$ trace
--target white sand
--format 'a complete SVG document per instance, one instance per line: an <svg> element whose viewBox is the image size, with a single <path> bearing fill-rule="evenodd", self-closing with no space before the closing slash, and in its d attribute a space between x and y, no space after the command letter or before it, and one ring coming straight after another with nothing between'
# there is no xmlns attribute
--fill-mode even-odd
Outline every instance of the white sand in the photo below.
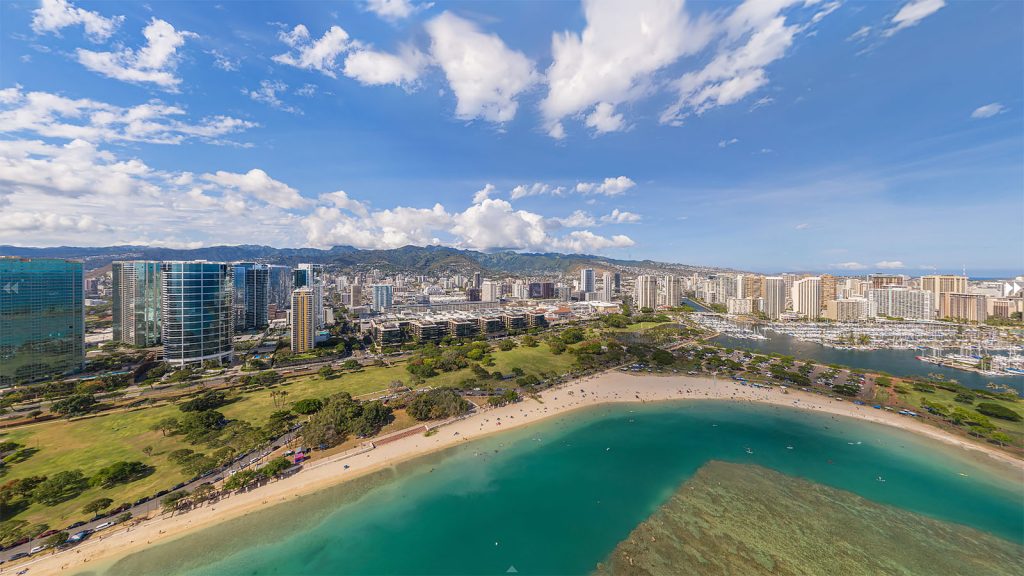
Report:
<svg viewBox="0 0 1024 576"><path fill-rule="evenodd" d="M406 460L500 431L515 428L583 407L609 403L671 400L676 399L718 399L769 403L852 417L905 429L966 449L979 451L1024 471L1024 461L991 447L956 436L913 418L791 389L786 391L776 388L761 389L738 385L731 381L689 376L637 376L620 372L608 372L545 391L541 396L542 402L528 399L516 404L485 411L442 427L432 436L412 435L384 445L365 453L345 458L336 457L312 464L293 476L179 515L148 520L130 528L98 533L77 547L17 565L30 567L30 575L77 571L140 551L152 543L165 542L222 521L243 516L270 505L290 500ZM5 566L3 572L14 572L11 566Z"/></svg>

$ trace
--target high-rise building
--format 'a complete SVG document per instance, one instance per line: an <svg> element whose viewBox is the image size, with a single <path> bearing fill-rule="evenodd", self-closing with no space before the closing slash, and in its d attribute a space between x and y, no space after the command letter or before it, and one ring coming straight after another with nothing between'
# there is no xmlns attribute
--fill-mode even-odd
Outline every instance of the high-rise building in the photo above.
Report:
<svg viewBox="0 0 1024 576"><path fill-rule="evenodd" d="M161 295L162 291L160 263L155 261L114 261L112 265L112 340L136 346L147 347L158 345L161 337Z"/></svg>
<svg viewBox="0 0 1024 576"><path fill-rule="evenodd" d="M621 291L621 273L615 272L613 275L613 290L617 293Z"/></svg>
<svg viewBox="0 0 1024 576"><path fill-rule="evenodd" d="M349 286L350 294L350 305L354 307L358 306L362 306L363 302L363 294L362 285L358 283L354 283Z"/></svg>
<svg viewBox="0 0 1024 576"><path fill-rule="evenodd" d="M943 293L939 314L940 318L947 318L960 321L975 323L984 323L988 317L986 295L959 293Z"/></svg>
<svg viewBox="0 0 1024 576"><path fill-rule="evenodd" d="M495 302L500 300L502 287L500 282L492 281L488 280L481 283L481 301L488 302Z"/></svg>
<svg viewBox="0 0 1024 576"><path fill-rule="evenodd" d="M84 324L83 263L64 259L0 257L0 387L62 375L80 370L84 367Z"/></svg>
<svg viewBox="0 0 1024 576"><path fill-rule="evenodd" d="M297 353L305 352L314 348L316 331L315 318L315 294L310 286L294 289L291 295L290 310L290 348L292 352Z"/></svg>
<svg viewBox="0 0 1024 576"><path fill-rule="evenodd" d="M821 292L821 300L823 303L837 299L837 279L835 276L828 274L823 274L820 276Z"/></svg>
<svg viewBox="0 0 1024 576"><path fill-rule="evenodd" d="M472 281L473 283L472 287L477 288L482 288L482 278L480 272L474 272Z"/></svg>
<svg viewBox="0 0 1024 576"><path fill-rule="evenodd" d="M883 289L868 289L868 301L871 309L876 316L921 320L930 320L935 318L935 308L932 302L932 295L931 291L915 290L898 286L890 286Z"/></svg>
<svg viewBox="0 0 1024 576"><path fill-rule="evenodd" d="M727 309L727 313L731 315L747 315L752 314L755 310L755 298L739 298L734 297L727 299L726 303Z"/></svg>
<svg viewBox="0 0 1024 576"><path fill-rule="evenodd" d="M323 328L326 324L323 301L324 279L324 270L322 264L300 263L293 272L293 288L310 287L313 289L314 306L314 316L317 329Z"/></svg>
<svg viewBox="0 0 1024 576"><path fill-rule="evenodd" d="M786 308L786 295L787 291L785 279L783 277L776 276L764 278L764 312L767 317L772 320L778 320Z"/></svg>
<svg viewBox="0 0 1024 576"><path fill-rule="evenodd" d="M866 320L869 316L869 303L867 299L859 297L852 298L843 298L835 300L826 301L826 306L824 317L828 319L840 322L854 322Z"/></svg>
<svg viewBox="0 0 1024 576"><path fill-rule="evenodd" d="M277 265L268 265L268 303L276 306L277 310L286 310L290 305L291 294L293 287L293 273L291 268L287 266Z"/></svg>
<svg viewBox="0 0 1024 576"><path fill-rule="evenodd" d="M762 276L751 274L744 274L742 277L742 297L757 299L763 297L762 286Z"/></svg>
<svg viewBox="0 0 1024 576"><path fill-rule="evenodd" d="M580 283L579 290L585 293L595 291L595 273L593 269L589 268L583 268L580 273Z"/></svg>
<svg viewBox="0 0 1024 576"><path fill-rule="evenodd" d="M224 263L197 261L161 262L162 288L162 339L165 360L170 364L179 366L201 363L208 360L221 362L231 360L233 353L232 265Z"/></svg>
<svg viewBox="0 0 1024 576"><path fill-rule="evenodd" d="M608 302L612 301L614 289L613 286L612 274L607 271L603 273L602 282L601 300Z"/></svg>
<svg viewBox="0 0 1024 576"><path fill-rule="evenodd" d="M261 329L268 325L269 288L269 268L266 264L246 263L235 263L233 267L233 295L232 299L235 331L241 331Z"/></svg>
<svg viewBox="0 0 1024 576"><path fill-rule="evenodd" d="M665 302L667 306L674 307L679 306L682 300L682 293L681 284L678 278L673 275L666 275L664 279L664 284Z"/></svg>
<svg viewBox="0 0 1024 576"><path fill-rule="evenodd" d="M393 306L393 286L386 284L376 284L371 285L372 297L372 302L371 309L376 312L381 312L385 311Z"/></svg>
<svg viewBox="0 0 1024 576"><path fill-rule="evenodd" d="M902 275L884 274L871 274L868 278L871 283L871 288L879 289L891 286L904 286L906 278Z"/></svg>
<svg viewBox="0 0 1024 576"><path fill-rule="evenodd" d="M968 291L968 279L966 276L944 275L930 275L921 277L921 289L929 291L933 293L933 300L936 310L939 310L943 293L951 293L966 294Z"/></svg>
<svg viewBox="0 0 1024 576"><path fill-rule="evenodd" d="M653 310L657 307L658 287L658 281L656 276L652 275L641 275L636 278L635 293L634 301L636 308L641 309L649 308Z"/></svg>
<svg viewBox="0 0 1024 576"><path fill-rule="evenodd" d="M794 310L798 315L811 319L817 319L821 317L821 282L819 277L806 277L794 282L793 293Z"/></svg>

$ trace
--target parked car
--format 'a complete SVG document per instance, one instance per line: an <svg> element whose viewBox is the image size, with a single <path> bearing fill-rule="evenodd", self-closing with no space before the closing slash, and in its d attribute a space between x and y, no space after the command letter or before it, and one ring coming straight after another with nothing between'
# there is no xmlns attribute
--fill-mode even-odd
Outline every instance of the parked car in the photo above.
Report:
<svg viewBox="0 0 1024 576"><path fill-rule="evenodd" d="M21 552L12 556L9 560L12 561L18 560L29 556L29 554L25 552Z"/></svg>

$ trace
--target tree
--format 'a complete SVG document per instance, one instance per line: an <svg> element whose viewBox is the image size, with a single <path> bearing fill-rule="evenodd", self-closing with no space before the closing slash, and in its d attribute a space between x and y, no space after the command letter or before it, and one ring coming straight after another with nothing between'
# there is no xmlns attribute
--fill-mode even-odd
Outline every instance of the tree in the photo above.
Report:
<svg viewBox="0 0 1024 576"><path fill-rule="evenodd" d="M165 417L152 425L150 429L154 431L160 431L164 437L169 434L172 433L178 429L179 423L177 419L173 417Z"/></svg>
<svg viewBox="0 0 1024 576"><path fill-rule="evenodd" d="M229 478L224 484L224 488L227 490L233 490L245 487L254 482L263 478L263 474L255 470L247 469L239 472Z"/></svg>
<svg viewBox="0 0 1024 576"><path fill-rule="evenodd" d="M154 449L152 446L148 445L142 448L142 452L147 456L152 456Z"/></svg>
<svg viewBox="0 0 1024 576"><path fill-rule="evenodd" d="M132 482L142 478L152 473L154 468L138 461L126 462L128 461L119 461L100 469L91 479L91 484L95 486L100 486L104 488L111 488L119 484L124 484Z"/></svg>
<svg viewBox="0 0 1024 576"><path fill-rule="evenodd" d="M292 407L292 411L304 415L311 415L321 410L324 404L322 400L313 398L309 399L305 399L294 403Z"/></svg>
<svg viewBox="0 0 1024 576"><path fill-rule="evenodd" d="M179 502L188 496L189 492L182 490L184 491L173 492L165 496L161 500L162 507L165 512L172 511L176 508Z"/></svg>
<svg viewBox="0 0 1024 576"><path fill-rule="evenodd" d="M100 498L90 502L83 507L82 511L87 514L94 514L109 507L113 502L113 500L109 498Z"/></svg>
<svg viewBox="0 0 1024 576"><path fill-rule="evenodd" d="M1007 434L1003 432L995 432L991 434L990 438L997 443L1004 446L1008 445L1012 443L1012 438Z"/></svg>
<svg viewBox="0 0 1024 576"><path fill-rule="evenodd" d="M268 477L276 476L293 465L286 457L278 457L271 460L258 470Z"/></svg>
<svg viewBox="0 0 1024 576"><path fill-rule="evenodd" d="M116 519L116 523L121 523L126 522L132 518L132 513L127 511L118 515Z"/></svg>
<svg viewBox="0 0 1024 576"><path fill-rule="evenodd" d="M38 484L32 492L32 500L47 506L52 506L79 496L88 486L88 482L81 470L61 471Z"/></svg>
<svg viewBox="0 0 1024 576"><path fill-rule="evenodd" d="M534 336L526 335L521 338L521 342L523 346L528 347L535 347L539 344L537 340Z"/></svg>
<svg viewBox="0 0 1024 576"><path fill-rule="evenodd" d="M333 378L335 372L334 368L329 365L323 365L318 371L319 376L325 380Z"/></svg>
<svg viewBox="0 0 1024 576"><path fill-rule="evenodd" d="M983 402L978 404L975 408L979 413L1001 419L1016 422L1023 418L1018 413L1002 405L990 402Z"/></svg>
<svg viewBox="0 0 1024 576"><path fill-rule="evenodd" d="M227 403L225 392L215 391L208 391L188 401L184 402L179 405L179 410L183 412L195 412L213 410L222 406Z"/></svg>
<svg viewBox="0 0 1024 576"><path fill-rule="evenodd" d="M652 353L651 357L654 362L660 365L664 366L672 364L675 360L675 358L672 353L662 349L658 349Z"/></svg>
<svg viewBox="0 0 1024 576"><path fill-rule="evenodd" d="M563 353L567 349L567 345L561 340L555 339L551 339L548 343L549 348L554 355L559 355Z"/></svg>
<svg viewBox="0 0 1024 576"><path fill-rule="evenodd" d="M56 413L69 417L78 416L86 414L98 403L92 394L75 394L63 400L53 403L51 410Z"/></svg>
<svg viewBox="0 0 1024 576"><path fill-rule="evenodd" d="M417 420L428 420L452 417L467 413L471 407L469 402L464 399L453 390L445 388L439 388L417 395L407 406L407 413Z"/></svg>
<svg viewBox="0 0 1024 576"><path fill-rule="evenodd" d="M50 535L44 540L44 544L52 548L56 548L61 546L65 544L69 539L69 535L66 531L61 531Z"/></svg>
<svg viewBox="0 0 1024 576"><path fill-rule="evenodd" d="M352 432L358 436L363 437L369 437L378 434L382 428L392 420L392 409L379 401L371 401L362 405L362 412L352 423Z"/></svg>

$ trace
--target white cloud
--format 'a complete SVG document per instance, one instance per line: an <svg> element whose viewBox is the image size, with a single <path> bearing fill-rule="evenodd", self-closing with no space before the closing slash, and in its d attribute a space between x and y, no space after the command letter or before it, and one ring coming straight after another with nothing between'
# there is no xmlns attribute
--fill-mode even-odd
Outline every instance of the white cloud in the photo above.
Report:
<svg viewBox="0 0 1024 576"><path fill-rule="evenodd" d="M78 61L85 67L108 77L123 81L135 83L153 83L167 90L176 91L181 80L173 74L179 59L177 51L185 42L187 38L198 38L196 34L186 31L178 31L166 21L153 18L143 31L147 44L137 51L127 48L123 48L115 52L98 52L81 49L76 50Z"/></svg>
<svg viewBox="0 0 1024 576"><path fill-rule="evenodd" d="M216 50L212 50L207 53L214 57L214 66L224 71L231 72L237 71L240 66L241 60L237 58L231 58L224 54Z"/></svg>
<svg viewBox="0 0 1024 576"><path fill-rule="evenodd" d="M754 16L743 9L752 5L752 0L748 0L735 11L726 22L731 34L738 36L750 31L746 42L736 47L723 49L702 70L686 73L673 84L679 94L677 101L662 114L661 122L678 126L689 113L701 114L715 107L734 104L768 83L765 66L783 57L800 29L798 25L787 25L785 16L775 16L765 20L762 14ZM768 3L756 5L763 9Z"/></svg>
<svg viewBox="0 0 1024 576"><path fill-rule="evenodd" d="M510 197L512 200L516 200L527 197L541 195L553 192L556 189L549 184L537 182L530 185L518 185L511 190Z"/></svg>
<svg viewBox="0 0 1024 576"><path fill-rule="evenodd" d="M72 99L46 92L24 92L20 86L0 90L0 132L10 133L31 132L47 138L80 139L91 142L110 141L123 141L168 144L177 144L190 139L197 139L211 143L224 143L223 137L255 127L257 123L226 116L206 117L195 123L178 119L186 114L185 110L176 106L167 105L157 100L126 108L88 99Z"/></svg>
<svg viewBox="0 0 1024 576"><path fill-rule="evenodd" d="M255 197L271 205L283 208L296 208L308 205L309 201L301 196L294 188L272 178L263 170L255 168L244 174L221 171L211 174L204 174L202 178L217 185Z"/></svg>
<svg viewBox="0 0 1024 576"><path fill-rule="evenodd" d="M730 138L732 139L727 139L719 141L718 146L720 148L725 148L739 142L738 138Z"/></svg>
<svg viewBox="0 0 1024 576"><path fill-rule="evenodd" d="M693 23L683 9L683 0L636 0L629 2L614 0L589 0L584 2L586 26L582 33L566 32L554 34L552 40L552 63L546 73L549 91L540 106L549 132L555 138L564 137L564 128L556 128L562 118L582 113L594 107L606 107L603 112L595 109L587 116L587 125L596 128L599 133L613 130L601 130L601 119L609 119L614 106L641 97L650 91L652 75L685 55L696 53L711 40L714 27L709 19L703 18ZM623 121L620 115L617 120L603 125L620 129Z"/></svg>
<svg viewBox="0 0 1024 576"><path fill-rule="evenodd" d="M767 106L775 102L774 97L766 96L759 99L751 106L750 111L753 111L761 107Z"/></svg>
<svg viewBox="0 0 1024 576"><path fill-rule="evenodd" d="M903 5L891 21L892 26L885 31L885 36L890 36L903 29L914 26L927 17L933 14L945 6L944 0L911 0Z"/></svg>
<svg viewBox="0 0 1024 576"><path fill-rule="evenodd" d="M992 103L978 107L971 113L971 118L979 119L988 118L1002 113L1006 111L1006 109L1001 103Z"/></svg>
<svg viewBox="0 0 1024 576"><path fill-rule="evenodd" d="M366 0L366 9L384 19L392 22L405 19L423 10L428 9L433 6L433 2L415 4L409 0Z"/></svg>
<svg viewBox="0 0 1024 576"><path fill-rule="evenodd" d="M561 218L551 218L550 221L557 225L569 228L580 228L590 226L594 226L598 223L591 215L581 210L575 210L570 216Z"/></svg>
<svg viewBox="0 0 1024 576"><path fill-rule="evenodd" d="M609 214L601 217L600 220L603 223L623 224L624 223L639 223L643 218L638 214L626 211L620 211L619 209L615 209Z"/></svg>
<svg viewBox="0 0 1024 576"><path fill-rule="evenodd" d="M882 261L874 263L876 268L883 269L902 269L906 267L902 261Z"/></svg>
<svg viewBox="0 0 1024 576"><path fill-rule="evenodd" d="M370 49L360 49L351 53L346 57L344 65L344 74L348 77L355 79L365 85L384 85L393 84L408 88L413 87L424 69L429 63L429 58L417 49L406 46L401 49L398 54L377 51Z"/></svg>
<svg viewBox="0 0 1024 576"><path fill-rule="evenodd" d="M98 42L106 41L123 21L124 16L116 16L109 18L103 17L99 13L78 8L65 0L41 0L40 7L33 11L32 30L39 34L47 32L58 33L63 28L81 24L84 28L86 35L91 41Z"/></svg>
<svg viewBox="0 0 1024 576"><path fill-rule="evenodd" d="M472 202L474 204L480 203L489 198L491 193L493 193L496 188L492 183L488 183L480 190L479 190L474 194Z"/></svg>
<svg viewBox="0 0 1024 576"><path fill-rule="evenodd" d="M872 31L872 27L866 25L859 28L847 38L847 41L860 41L868 37Z"/></svg>
<svg viewBox="0 0 1024 576"><path fill-rule="evenodd" d="M295 107L285 104L280 98L278 94L286 91L288 87L284 82L277 80L261 80L259 88L251 90L243 90L242 92L250 97L252 100L263 103L286 112L297 114L302 114L301 110Z"/></svg>
<svg viewBox="0 0 1024 576"><path fill-rule="evenodd" d="M796 231L797 230L805 230L811 227L809 223L800 223L795 226Z"/></svg>
<svg viewBox="0 0 1024 576"><path fill-rule="evenodd" d="M328 203L338 208L350 211L360 216L365 217L369 215L369 211L365 204L349 197L346 192L340 190L330 193L321 195L320 199L322 203Z"/></svg>
<svg viewBox="0 0 1024 576"><path fill-rule="evenodd" d="M602 183L593 183L581 182L576 185L575 190L582 194L592 194L610 196L616 196L624 193L637 185L629 178L624 176L620 176L615 178L606 178Z"/></svg>
<svg viewBox="0 0 1024 576"><path fill-rule="evenodd" d="M271 58L276 62L303 69L316 70L332 78L336 77L337 57L353 47L353 43L345 30L339 26L333 26L320 38L313 41L306 26L299 24L290 31L281 31L278 38L294 50Z"/></svg>
<svg viewBox="0 0 1024 576"><path fill-rule="evenodd" d="M594 110L586 119L586 126L593 128L596 134L600 134L618 131L625 129L625 123L623 115L614 113L614 105L606 102L602 102L596 105Z"/></svg>
<svg viewBox="0 0 1024 576"><path fill-rule="evenodd" d="M443 70L450 86L457 99L455 114L457 118L468 120L479 118L497 123L507 122L513 119L518 107L517 96L536 82L538 78L533 62L520 52L508 48L499 36L480 31L476 24L446 12L426 23L426 29L431 38L431 52L434 59Z"/></svg>
<svg viewBox="0 0 1024 576"><path fill-rule="evenodd" d="M0 231L30 232L34 233L44 231L52 232L57 231L68 231L88 233L94 233L110 229L105 225L100 223L93 217L89 215L79 216L65 216L51 213L3 211L0 215Z"/></svg>
<svg viewBox="0 0 1024 576"><path fill-rule="evenodd" d="M850 262L845 262L832 265L833 268L848 270L862 270L867 268L867 266L858 262L852 261Z"/></svg>

